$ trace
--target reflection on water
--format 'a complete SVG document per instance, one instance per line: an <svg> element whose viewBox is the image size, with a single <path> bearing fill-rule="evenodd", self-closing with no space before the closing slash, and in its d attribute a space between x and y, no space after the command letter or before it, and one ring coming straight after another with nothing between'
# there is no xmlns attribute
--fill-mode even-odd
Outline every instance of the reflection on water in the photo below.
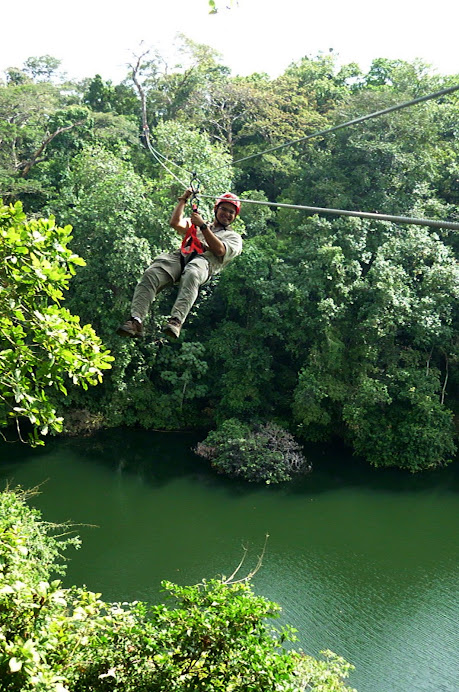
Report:
<svg viewBox="0 0 459 692"><path fill-rule="evenodd" d="M328 647L357 665L350 682L361 692L450 692L458 691L457 606L457 521L459 502L457 467L416 477L392 470L373 470L340 451L313 451L314 473L282 487L266 487L236 482L217 475L190 450L196 440L193 436L116 430L91 439L52 441L46 449L33 451L14 445L2 445L0 476L27 487L45 482L42 494L33 501L50 521L72 520L79 523L96 524L98 528L80 527L83 549L71 555L66 583L84 583L108 600L160 600L160 581L166 579L185 584L232 572L241 557L243 544L248 545L247 570L255 564L267 532L270 536L263 567L253 580L255 590L283 606L282 620L297 628L300 646L313 655Z"/></svg>

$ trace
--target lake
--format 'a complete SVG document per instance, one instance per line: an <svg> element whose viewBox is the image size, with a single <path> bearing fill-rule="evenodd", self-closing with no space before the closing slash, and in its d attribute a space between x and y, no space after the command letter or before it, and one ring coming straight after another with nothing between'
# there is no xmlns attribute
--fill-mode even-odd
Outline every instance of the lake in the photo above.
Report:
<svg viewBox="0 0 459 692"><path fill-rule="evenodd" d="M116 429L91 438L50 440L44 449L31 450L18 443L0 445L2 483L31 487L42 483L41 494L32 500L49 522L74 521L84 542L80 551L68 551L69 564L65 584L85 584L108 600L161 600L161 579L187 585L223 574L230 575L248 548L242 576L254 567L269 533L263 565L251 582L256 592L282 605L282 621L298 629L298 646L316 657L321 649L331 649L356 666L348 682L360 692L457 692L459 688L458 522L459 510L459 464L417 476L390 469L373 469L341 448L305 449L314 466L313 472L291 483L268 487L239 482L218 475L191 450L198 439L192 435Z"/></svg>

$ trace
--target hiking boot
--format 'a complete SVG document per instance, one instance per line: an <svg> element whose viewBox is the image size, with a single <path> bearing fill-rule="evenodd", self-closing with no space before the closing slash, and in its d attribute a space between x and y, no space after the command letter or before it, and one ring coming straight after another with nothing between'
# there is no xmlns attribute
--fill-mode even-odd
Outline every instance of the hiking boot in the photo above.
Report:
<svg viewBox="0 0 459 692"><path fill-rule="evenodd" d="M132 317L128 320L116 330L118 335L125 337L138 338L143 336L143 328L142 323Z"/></svg>
<svg viewBox="0 0 459 692"><path fill-rule="evenodd" d="M175 317L171 317L169 321L164 328L163 331L169 339L173 340L177 339L180 335L181 327L182 325L179 319Z"/></svg>

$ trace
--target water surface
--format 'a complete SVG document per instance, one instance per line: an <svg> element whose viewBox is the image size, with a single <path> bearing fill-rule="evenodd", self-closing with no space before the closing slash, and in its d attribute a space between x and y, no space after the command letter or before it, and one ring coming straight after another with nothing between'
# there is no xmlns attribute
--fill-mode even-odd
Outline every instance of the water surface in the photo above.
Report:
<svg viewBox="0 0 459 692"><path fill-rule="evenodd" d="M254 590L283 607L282 621L297 627L300 647L316 656L321 649L331 649L357 666L349 681L361 692L455 692L459 691L458 607L458 557L457 522L459 503L457 466L415 477L395 470L374 470L340 450L312 450L314 473L292 483L268 487L236 482L217 475L190 450L196 440L193 436L118 430L87 439L51 441L44 450L4 444L0 449L0 478L28 488L43 483L41 494L33 500L48 521L67 521L92 525L78 528L84 543L80 551L71 551L66 584L85 584L108 600L161 600L160 583L164 578L185 585L233 571L247 546L246 572L255 565L267 533L269 537L262 568L253 579Z"/></svg>

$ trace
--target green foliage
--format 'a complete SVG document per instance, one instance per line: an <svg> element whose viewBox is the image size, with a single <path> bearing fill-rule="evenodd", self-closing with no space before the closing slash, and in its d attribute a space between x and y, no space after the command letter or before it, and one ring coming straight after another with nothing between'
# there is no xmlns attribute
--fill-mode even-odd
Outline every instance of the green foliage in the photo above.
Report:
<svg viewBox="0 0 459 692"><path fill-rule="evenodd" d="M210 85L221 82L229 73L228 69L220 64L220 56L218 52L207 45L197 43L182 34L178 34L175 44L176 53L180 56L180 63L171 68L164 57L156 51L148 51L137 57L136 65L131 65L129 78L135 81L137 90L141 89L145 96L147 118L150 127L155 127L161 123L173 120L191 126L205 122L205 115L202 111L202 107L206 100Z"/></svg>
<svg viewBox="0 0 459 692"><path fill-rule="evenodd" d="M285 643L295 640L292 628L277 629L267 622L279 616L279 605L254 594L247 580L215 579L192 586L180 586L163 581L163 588L172 601L171 606L141 603L108 603L101 600L100 595L78 587L64 588L59 580L50 581L50 571L62 570L60 552L70 544L79 545L78 539L57 539L53 534L62 527L46 524L37 510L30 510L25 503L25 494L6 491L0 495L0 690L7 692L84 692L190 692L200 689L209 691L298 692L306 689L319 692L353 692L343 684L352 666L330 652L325 652L325 662L286 648Z"/></svg>
<svg viewBox="0 0 459 692"><path fill-rule="evenodd" d="M250 199L374 211L429 218L459 218L457 93L261 155L264 150L456 83L458 76L439 77L421 62L377 58L365 74L355 63L339 67L334 52L301 58L273 80L265 73L233 78L214 49L179 36L180 64L168 65L160 54L144 54L123 83L113 84L97 75L78 84L56 84L57 61L49 56L30 58L21 69L9 69L7 86L0 86L0 188L8 202L22 196L26 211L38 216L53 215L73 224L74 250L87 261L71 282L68 305L73 313L92 323L117 358L109 377L95 390L72 389L59 403L62 407L83 409L110 422L164 429L221 425L226 419L291 421L305 440L326 440L338 434L377 466L394 463L413 470L445 464L454 452L454 433L450 422L458 380L458 233L351 219L321 219L290 209L243 204L237 228L244 236L244 254L202 290L185 326L181 344L165 345L159 333L163 316L169 314L174 291L160 294L145 325L144 343L123 343L112 333L126 314L135 283L157 252L177 246L178 240L168 223L177 196L196 173L201 183L200 212L210 221L214 196L229 188ZM142 143L140 85L144 92L152 145L160 153L161 164Z"/></svg>
<svg viewBox="0 0 459 692"><path fill-rule="evenodd" d="M209 136L177 121L172 121L159 124L152 133L156 148L165 156L177 165L168 167L175 177L162 167L156 165L156 176L158 183L152 192L155 203L160 204L165 218L161 222L167 225L171 212L171 201L175 202L175 197L183 190L176 178L188 185L193 171L200 171L200 181L207 194L216 196L232 188L232 177L231 158L222 144L212 142ZM213 205L212 200L202 199L199 210L210 220L213 215Z"/></svg>
<svg viewBox="0 0 459 692"><path fill-rule="evenodd" d="M343 129L328 137L326 148L319 140L315 140L303 159L302 168L292 186L287 188L290 199L301 204L306 199L314 206L344 209L362 209L410 216L416 204L422 200L424 185L432 185L442 169L437 165L449 143L439 133L438 104L433 101L366 122L364 126ZM418 91L412 93L413 86L398 92L389 88L357 90L351 94L344 104L338 103L334 111L329 112L330 125L346 122L363 114L378 111L419 95ZM422 88L423 92L434 91L442 86L435 81L425 79Z"/></svg>
<svg viewBox="0 0 459 692"><path fill-rule="evenodd" d="M29 57L24 64L24 69L26 73L30 74L31 78L36 81L49 81L61 64L61 60L49 55L38 56Z"/></svg>
<svg viewBox="0 0 459 692"><path fill-rule="evenodd" d="M9 86L0 88L0 195L4 198L13 196L17 193L30 191L34 192L42 187L39 182L29 183L22 178L21 173L22 166L38 148L45 137L47 117L58 107L58 91L50 84L13 83Z"/></svg>
<svg viewBox="0 0 459 692"><path fill-rule="evenodd" d="M122 408L120 423L139 424L147 429L174 430L187 429L204 426L208 421L208 416L201 411L200 406L208 392L208 386L206 382L207 365L204 347L201 343L188 342L167 348L151 347L144 347L142 354L135 350L130 355L132 362L128 387L123 383L119 384L108 405L111 417L115 414L116 408ZM123 379L116 373L114 380Z"/></svg>
<svg viewBox="0 0 459 692"><path fill-rule="evenodd" d="M266 234L275 216L275 212L268 206L260 205L255 205L247 203L242 205L241 212L241 217L244 222L247 237L251 237L258 235ZM267 202L268 200L264 192L256 190L248 190L241 195L241 199L248 199L258 201Z"/></svg>
<svg viewBox="0 0 459 692"><path fill-rule="evenodd" d="M169 358L166 352L157 359L159 323L156 312L168 313L169 291L162 294L154 306L146 345L127 344L114 335L115 329L125 318L135 285L153 258L161 251L179 246L179 238L169 225L171 203L178 191L177 182L166 173L154 188L135 172L131 163L124 161L101 146L87 147L73 160L70 175L72 207L66 218L73 222L74 249L86 259L86 265L72 283L69 302L71 309L93 324L109 345L117 360L109 382L100 390L100 401L88 401L87 396L75 393L65 404L104 409L113 424L136 423L161 429L177 429L203 417L196 409L190 411L189 401L200 398L205 389L200 381L206 363L198 362L192 366L194 350L192 346L185 349L183 356ZM177 123L165 123L156 129L155 136L162 151L190 166L198 161L217 161L222 149L211 145L206 137ZM220 191L229 188L228 170L210 178ZM202 213L210 217L212 205L204 202ZM64 215L67 200L61 198L59 205Z"/></svg>
<svg viewBox="0 0 459 692"><path fill-rule="evenodd" d="M362 378L351 400L343 405L343 418L349 428L349 437L357 453L363 456L374 466L394 466L414 472L439 466L452 460L457 450L453 442L454 429L451 412L441 405L438 395L439 384L439 373L431 370L425 373L421 363L414 362L421 356L407 353L401 362L382 375Z"/></svg>
<svg viewBox="0 0 459 692"><path fill-rule="evenodd" d="M89 324L82 326L79 319L60 305L76 266L84 266L84 261L67 248L71 235L71 226L58 227L53 218L27 221L20 202L13 206L0 206L0 378L0 427L26 417L34 427L33 444L41 444L38 434L46 435L49 429L57 431L62 430L62 419L57 416L55 408L56 393L67 395L68 383L79 384L84 388L101 382L103 370L110 368L111 357Z"/></svg>
<svg viewBox="0 0 459 692"><path fill-rule="evenodd" d="M303 282L323 276L321 292L315 287L315 302L318 312L315 322L315 341L303 363L294 395L293 411L302 433L308 440L327 439L336 431L350 439L356 451L365 456L375 465L395 465L415 471L450 461L455 451L451 413L444 405L449 363L457 360L457 346L454 335L457 330L457 298L459 294L459 276L457 264L450 251L436 236L418 228L406 228L398 233L382 230L377 251L377 239L362 222L339 221L330 226L332 243L327 248L320 238L321 250L311 248Z"/></svg>
<svg viewBox="0 0 459 692"><path fill-rule="evenodd" d="M86 259L85 267L71 284L71 307L105 334L111 331L123 313L136 280L161 246L162 238L156 234L152 227L155 210L147 196L148 190L142 179L133 171L132 166L98 146L85 148L74 160L69 178L72 195L72 208L68 217L73 224L74 249ZM65 212L64 206L60 214Z"/></svg>
<svg viewBox="0 0 459 692"><path fill-rule="evenodd" d="M289 432L274 423L251 426L234 419L228 419L217 430L210 433L203 442L198 444L195 451L198 455L211 460L212 464L217 470L230 476L239 477L249 481L259 482L263 481L268 484L291 480L292 476L312 470L303 454L300 446Z"/></svg>

